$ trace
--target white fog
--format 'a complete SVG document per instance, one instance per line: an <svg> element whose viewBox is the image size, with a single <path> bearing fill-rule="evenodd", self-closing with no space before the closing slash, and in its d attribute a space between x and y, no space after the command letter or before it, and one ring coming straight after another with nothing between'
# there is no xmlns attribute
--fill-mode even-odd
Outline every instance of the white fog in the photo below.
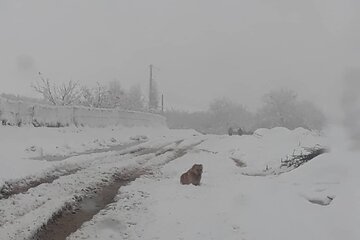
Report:
<svg viewBox="0 0 360 240"><path fill-rule="evenodd" d="M360 2L356 0L233 0L215 1L165 0L143 1L119 0L0 0L0 240L151 239L240 239L245 240L280 239L355 240L360 238L360 231L357 225L360 221L359 161L360 137L360 31Z"/></svg>

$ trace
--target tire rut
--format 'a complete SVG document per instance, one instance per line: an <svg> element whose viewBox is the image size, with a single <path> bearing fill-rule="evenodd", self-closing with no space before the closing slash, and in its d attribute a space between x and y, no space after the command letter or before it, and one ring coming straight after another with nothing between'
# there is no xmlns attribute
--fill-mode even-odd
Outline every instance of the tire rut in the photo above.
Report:
<svg viewBox="0 0 360 240"><path fill-rule="evenodd" d="M7 199L12 196L18 194L27 192L29 189L34 188L44 183L51 183L61 177L70 175L74 174L83 168L76 168L68 171L60 172L62 171L55 171L51 172L44 177L37 178L31 179L22 179L18 181L12 182L6 182L0 190L0 200L3 199Z"/></svg>
<svg viewBox="0 0 360 240"><path fill-rule="evenodd" d="M133 147L145 142L147 141L139 141L134 143L121 144L115 145L105 148L89 150L82 152L76 153L69 155L62 156L54 155L45 155L43 156L30 158L30 159L35 160L43 160L52 162L55 161L62 161L67 159L73 157L79 156L92 154L97 153L102 153L114 151L121 151L127 148Z"/></svg>
<svg viewBox="0 0 360 240"><path fill-rule="evenodd" d="M144 163L140 164L140 168L136 168L130 171L122 171L113 175L112 181L107 184L102 185L92 191L92 193L77 201L77 203L71 206L66 206L59 212L53 215L52 219L45 224L31 239L36 240L65 240L70 235L79 229L85 222L89 221L102 210L107 208L109 204L113 203L121 188L122 187L127 185L144 175L151 175L153 171L160 167L185 155L188 151L188 150L201 143L201 142L185 147L177 149L169 149L162 151L159 149L151 149L151 154L154 154L154 159L165 156L164 160L160 163L156 163L148 166ZM149 154L149 152L143 149L140 151L144 154ZM135 154L139 154L139 150L133 153ZM164 155L169 154L169 157Z"/></svg>
<svg viewBox="0 0 360 240"><path fill-rule="evenodd" d="M79 171L87 167L87 166L83 167L76 167L72 169L68 170L61 167L46 173L45 176L39 177L34 177L26 178L15 181L6 181L4 185L0 189L0 199L7 199L12 196L18 194L27 192L28 190L36 187L42 184L47 183L51 183L61 177L70 175L75 174ZM107 149L90 151L79 154L78 155L68 156L60 159L63 160L73 157L92 154L97 153L101 153L113 151L123 151L129 148L139 145L145 141L123 145L121 147L118 145ZM138 156L148 154L157 151L159 149L145 149L145 148L140 151L134 151L134 156ZM122 155L131 154L131 152L124 154L120 154Z"/></svg>
<svg viewBox="0 0 360 240"><path fill-rule="evenodd" d="M93 189L92 193L79 200L76 205L67 205L58 213L54 214L53 218L36 233L32 238L34 240L65 240L69 235L77 230L83 223L92 219L92 217L98 213L108 205L114 202L114 200L120 188L129 184L146 173L144 170L138 169L122 174L114 174L112 182L106 185L100 186L96 189Z"/></svg>

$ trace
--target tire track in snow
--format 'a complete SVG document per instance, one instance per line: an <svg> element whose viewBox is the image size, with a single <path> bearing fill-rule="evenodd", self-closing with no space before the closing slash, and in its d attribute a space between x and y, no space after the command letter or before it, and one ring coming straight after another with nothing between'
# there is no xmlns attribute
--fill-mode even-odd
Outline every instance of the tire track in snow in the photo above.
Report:
<svg viewBox="0 0 360 240"><path fill-rule="evenodd" d="M106 149L97 149L90 151L85 152L70 156L61 156L61 161L65 160L74 159L74 161L80 157L79 163L69 164L64 164L54 167L50 170L41 174L41 176L31 176L22 179L10 181L6 181L4 185L0 189L0 200L5 198L6 199L13 195L27 192L29 189L34 188L44 183L51 183L55 180L63 176L74 174L80 170L85 168L89 166L92 162L98 159L103 157L103 153L124 151L125 149L133 147L141 144L145 142L137 142L123 145L119 145ZM86 159L82 164L81 158L82 160L85 156L89 156L93 156L90 160ZM40 160L45 160L49 158L44 155Z"/></svg>
<svg viewBox="0 0 360 240"><path fill-rule="evenodd" d="M70 210L66 209L52 219L35 234L32 239L37 240L65 240L70 234L74 232L82 226L82 224L92 219L94 215L98 214L102 210L106 209L111 204L115 202L115 198L118 194L120 188L129 184L144 175L150 175L153 169L164 165L186 154L188 150L202 142L201 140L200 142L190 145L185 148L176 149L171 146L157 151L151 160L141 163L139 167L129 171L125 170L123 173L115 174L113 181L109 184L103 187L98 191L82 200L75 206L75 210ZM180 142L174 142L175 147L180 144Z"/></svg>
<svg viewBox="0 0 360 240"><path fill-rule="evenodd" d="M121 173L125 170L129 171L145 165L150 160L154 160L154 166L159 164L161 157L165 163L171 160L171 156L179 157L179 149L170 150L172 145L181 145L181 141L177 140L170 142L160 144L164 147L157 149L153 149L151 153L145 152L140 152L144 149L139 146L131 150L132 155L125 151L117 153L116 156L107 156L85 169L80 170L74 174L60 177L49 184L48 183L42 184L35 188L29 189L29 191L23 194L17 194L1 201L0 214L0 239L31 239L43 225L44 223L51 222L54 217L70 206L75 206L84 199L92 194L100 191L104 186L112 184L114 175Z"/></svg>
<svg viewBox="0 0 360 240"><path fill-rule="evenodd" d="M6 199L14 195L27 192L28 190L36 187L42 184L47 183L51 183L55 180L61 177L77 173L80 170L84 169L88 167L94 162L100 159L104 158L105 154L110 152L114 152L112 155L114 156L132 154L135 156L139 156L155 152L172 143L164 143L159 146L155 146L151 148L146 148L146 142L142 141L142 142L133 143L122 145L122 148L118 145L114 148L96 150L92 151L88 151L74 156L68 156L60 161L69 160L73 160L73 163L64 164L60 163L59 166L52 167L52 169L48 171L44 172L40 175L35 176L31 176L17 180L10 181L6 181L4 185L0 189L0 199ZM179 140L175 143L180 143L184 140ZM86 156L91 156L90 159Z"/></svg>

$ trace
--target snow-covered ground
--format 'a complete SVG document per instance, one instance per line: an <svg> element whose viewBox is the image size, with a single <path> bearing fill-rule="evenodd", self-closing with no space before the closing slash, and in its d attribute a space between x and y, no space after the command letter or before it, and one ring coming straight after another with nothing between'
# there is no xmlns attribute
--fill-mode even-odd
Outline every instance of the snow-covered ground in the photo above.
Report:
<svg viewBox="0 0 360 240"><path fill-rule="evenodd" d="M164 135L168 139L190 135L196 132L191 130L185 131L171 131L166 128L151 128L141 127L127 128L123 127L89 128L85 127L79 128L75 127L55 128L13 127L0 125L0 190L5 181L12 181L40 174L57 168L67 162L80 164L81 159L87 159L90 152L112 151L128 145L135 144L146 141L150 138L153 139L162 139ZM78 156L80 157L67 159L64 161L59 161L71 156ZM85 155L85 157L80 156Z"/></svg>
<svg viewBox="0 0 360 240"><path fill-rule="evenodd" d="M146 129L91 129L85 128L43 129L2 127L0 133L8 134L7 140L1 137L1 166L7 166L0 170L3 183L32 175L37 176L58 168L71 173L60 175L56 180L32 188L23 193L12 195L5 199L0 199L0 239L28 239L63 206L85 196L85 189L94 188L102 182L110 181L113 174L125 170L140 168L152 169L152 175L145 174L120 189L113 203L102 210L71 235L67 239L210 239L318 239L360 239L360 230L357 226L360 221L359 154L348 150L348 143L340 130L332 131L322 135L302 129L291 131L283 128L259 129L251 136L228 136L202 135L190 130ZM283 168L282 161L307 152L309 148L326 147L330 151L316 157L297 168ZM196 163L203 164L204 170L200 186L180 185L180 175ZM116 148L102 152L89 151L129 142L124 149ZM46 157L54 154L71 156L57 161L46 161ZM34 151L25 150L34 146ZM34 133L36 138L30 138Z"/></svg>

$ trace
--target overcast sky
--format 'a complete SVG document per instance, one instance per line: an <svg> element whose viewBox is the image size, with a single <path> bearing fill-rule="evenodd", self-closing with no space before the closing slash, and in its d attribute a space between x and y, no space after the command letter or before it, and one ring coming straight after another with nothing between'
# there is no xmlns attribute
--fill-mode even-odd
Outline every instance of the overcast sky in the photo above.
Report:
<svg viewBox="0 0 360 240"><path fill-rule="evenodd" d="M253 109L259 106L261 96L268 91L282 87L296 90L302 99L309 99L319 104L326 112L332 110L337 103L342 89L342 77L347 67L360 67L360 10L360 0L213 0L145 0L141 1L129 0L64 0L58 1L52 0L32 1L0 0L0 92L20 94L28 96L36 96L29 85L38 79L37 72L41 71L44 75L57 82L66 81L71 79L93 87L97 81L104 83L116 79L126 88L137 83L141 84L143 91L147 91L149 64L156 65L155 75L160 91L165 94L166 107L171 107L194 110L205 109L213 98L226 96Z"/></svg>

